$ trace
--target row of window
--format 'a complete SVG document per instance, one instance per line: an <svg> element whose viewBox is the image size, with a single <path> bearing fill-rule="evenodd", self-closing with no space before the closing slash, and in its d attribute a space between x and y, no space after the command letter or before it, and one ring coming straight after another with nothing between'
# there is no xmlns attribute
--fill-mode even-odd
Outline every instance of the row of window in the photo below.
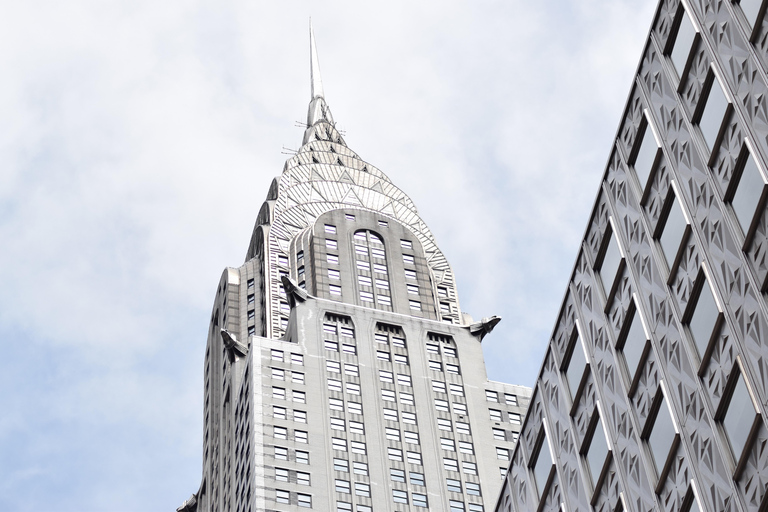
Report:
<svg viewBox="0 0 768 512"><path fill-rule="evenodd" d="M508 393L503 393L504 400L507 405L518 406L518 400L517 395ZM498 392L490 390L486 390L486 401L500 403L499 396L500 396Z"/></svg>
<svg viewBox="0 0 768 512"><path fill-rule="evenodd" d="M502 422L503 418L502 411L494 409L489 409L490 419L495 422ZM508 416L510 424L521 425L521 415L518 413L508 412Z"/></svg>
<svg viewBox="0 0 768 512"><path fill-rule="evenodd" d="M284 407L278 406L273 406L273 416L276 418L285 420L289 419L288 409ZM294 410L292 412L292 420L296 422L303 423L307 423L307 415L306 411Z"/></svg>

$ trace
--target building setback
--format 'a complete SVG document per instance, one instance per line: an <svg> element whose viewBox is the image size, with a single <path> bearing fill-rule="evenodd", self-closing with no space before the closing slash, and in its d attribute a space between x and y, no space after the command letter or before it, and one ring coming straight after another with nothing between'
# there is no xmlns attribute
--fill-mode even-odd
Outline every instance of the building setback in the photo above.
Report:
<svg viewBox="0 0 768 512"><path fill-rule="evenodd" d="M536 385L505 483L496 506L496 511L755 511L768 509L768 432L765 425L768 400L768 307L765 294L768 281L768 210L765 205L768 162L768 26L760 0L662 0L659 4L622 120Z"/></svg>
<svg viewBox="0 0 768 512"><path fill-rule="evenodd" d="M244 265L223 271L213 307L205 356L203 468L201 487L178 511L242 512L299 510L377 512L419 510L479 512L493 508L532 390L488 380L480 342L499 321L495 316L476 322L460 311L453 272L411 200L382 173L351 150L337 130L323 93L314 38L311 34L312 97L302 145L272 184L257 219Z"/></svg>

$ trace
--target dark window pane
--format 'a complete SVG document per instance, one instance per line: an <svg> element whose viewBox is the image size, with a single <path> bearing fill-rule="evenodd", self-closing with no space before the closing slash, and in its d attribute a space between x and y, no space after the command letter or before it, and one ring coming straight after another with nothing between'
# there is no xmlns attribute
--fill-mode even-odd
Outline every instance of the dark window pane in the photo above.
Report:
<svg viewBox="0 0 768 512"><path fill-rule="evenodd" d="M639 312L635 311L631 319L628 320L631 324L622 349L626 362L630 380L634 378L634 374L640 361L647 339L642 326Z"/></svg>
<svg viewBox="0 0 768 512"><path fill-rule="evenodd" d="M762 2L762 0L740 0L739 3L747 19L750 23L753 28L757 19Z"/></svg>
<svg viewBox="0 0 768 512"><path fill-rule="evenodd" d="M687 224L679 203L675 197L671 207L662 233L660 239L661 245L668 265L670 269L681 243Z"/></svg>
<svg viewBox="0 0 768 512"><path fill-rule="evenodd" d="M764 188L765 183L752 157L749 153L737 187L731 203L735 212L743 232L746 234L753 218L762 192Z"/></svg>
<svg viewBox="0 0 768 512"><path fill-rule="evenodd" d="M584 373L586 362L585 356L580 339L577 335L566 373L566 374L572 398L574 396L578 389L579 384Z"/></svg>
<svg viewBox="0 0 768 512"><path fill-rule="evenodd" d="M741 375L739 375L737 384L730 402L723 422L735 459L739 459L743 450L753 423L756 412L753 404L750 398L744 381Z"/></svg>
<svg viewBox="0 0 768 512"><path fill-rule="evenodd" d="M608 447L601 421L599 418L587 453L587 459L592 478L593 485L596 484L608 453Z"/></svg>
<svg viewBox="0 0 768 512"><path fill-rule="evenodd" d="M654 423L653 428L648 440L656 467L657 474L661 471L668 455L675 436L675 431L671 416L665 400L663 398Z"/></svg>
<svg viewBox="0 0 768 512"><path fill-rule="evenodd" d="M539 494L540 496L542 494L553 463L547 441L546 436L543 440L534 468L534 475Z"/></svg>
<svg viewBox="0 0 768 512"><path fill-rule="evenodd" d="M719 311L717 307L709 285L705 279L691 319L689 325L695 343L701 357L703 357L711 337Z"/></svg>
<svg viewBox="0 0 768 512"><path fill-rule="evenodd" d="M622 258L615 237L611 233L607 249L602 262L600 270L600 276L602 280L606 294L608 294L615 278Z"/></svg>
<svg viewBox="0 0 768 512"><path fill-rule="evenodd" d="M652 131L651 127L647 124L640 148L635 159L634 167L641 186L645 188L652 169L652 167L659 149Z"/></svg>
<svg viewBox="0 0 768 512"><path fill-rule="evenodd" d="M686 12L684 10L679 28L672 51L670 55L679 76L682 75L683 70L689 56L696 32Z"/></svg>
<svg viewBox="0 0 768 512"><path fill-rule="evenodd" d="M711 151L716 138L722 124L728 103L718 80L714 78L699 124L703 135L708 146Z"/></svg>

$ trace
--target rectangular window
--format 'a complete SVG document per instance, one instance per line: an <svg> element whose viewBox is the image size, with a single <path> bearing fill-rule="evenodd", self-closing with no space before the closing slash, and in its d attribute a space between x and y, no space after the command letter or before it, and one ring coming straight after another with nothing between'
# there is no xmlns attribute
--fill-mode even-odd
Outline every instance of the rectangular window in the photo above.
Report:
<svg viewBox="0 0 768 512"><path fill-rule="evenodd" d="M383 389L381 390L382 394L382 399L385 401L389 401L394 402L395 400L395 393L393 390Z"/></svg>
<svg viewBox="0 0 768 512"><path fill-rule="evenodd" d="M446 393L447 391L446 385L445 382L438 381L432 380L432 385L433 391L437 392Z"/></svg>
<svg viewBox="0 0 768 512"><path fill-rule="evenodd" d="M296 456L296 462L302 464L309 464L309 452L304 451L296 450L295 454Z"/></svg>
<svg viewBox="0 0 768 512"><path fill-rule="evenodd" d="M292 377L292 382L295 383L304 384L305 382L305 377L304 373L300 372L297 372L293 371L291 375Z"/></svg>
<svg viewBox="0 0 768 512"><path fill-rule="evenodd" d="M356 474L361 475L368 476L369 472L368 471L368 464L364 462L354 461L353 464L353 473Z"/></svg>
<svg viewBox="0 0 768 512"><path fill-rule="evenodd" d="M346 480L340 479L335 479L335 491L340 493L351 494L350 482Z"/></svg>
<svg viewBox="0 0 768 512"><path fill-rule="evenodd" d="M444 355L447 357L457 357L456 350L455 348L449 347L444 347Z"/></svg>
<svg viewBox="0 0 768 512"><path fill-rule="evenodd" d="M419 445L419 435L417 432L405 431L403 434L405 442L411 444Z"/></svg>
<svg viewBox="0 0 768 512"><path fill-rule="evenodd" d="M397 380L398 384L404 386L409 387L413 386L412 385L411 377L409 375L399 374L397 376Z"/></svg>
<svg viewBox="0 0 768 512"><path fill-rule="evenodd" d="M439 411L448 412L450 412L449 409L448 401L439 399L435 399L435 409Z"/></svg>
<svg viewBox="0 0 768 512"><path fill-rule="evenodd" d="M464 415L468 414L467 413L467 408L466 404L461 403L457 402L453 402L453 409L455 414Z"/></svg>
<svg viewBox="0 0 768 512"><path fill-rule="evenodd" d="M464 396L464 391L463 386L459 384L455 384L451 383L449 386L450 392L453 396L454 395L462 397Z"/></svg>
<svg viewBox="0 0 768 512"><path fill-rule="evenodd" d="M299 430L295 430L294 433L295 442L304 443L308 443L308 432Z"/></svg>
<svg viewBox="0 0 768 512"><path fill-rule="evenodd" d="M247 288L249 288L249 289L254 287L254 279L248 279L247 282Z"/></svg>
<svg viewBox="0 0 768 512"><path fill-rule="evenodd" d="M288 431L287 433L287 428L277 426L273 426L273 437L277 438L278 439L287 439Z"/></svg>
<svg viewBox="0 0 768 512"><path fill-rule="evenodd" d="M394 377L393 373L388 371L381 370L379 371L380 375L380 381L388 383L394 383Z"/></svg>
<svg viewBox="0 0 768 512"><path fill-rule="evenodd" d="M407 459L406 459L409 464L420 465L422 464L422 461L421 454L417 452L407 451L406 454Z"/></svg>
<svg viewBox="0 0 768 512"><path fill-rule="evenodd" d="M465 510L464 503L460 501L450 500L449 501L450 512L465 512Z"/></svg>
<svg viewBox="0 0 768 512"><path fill-rule="evenodd" d="M501 410L489 409L490 417L491 421L498 422L504 421L502 419L502 414Z"/></svg>
<svg viewBox="0 0 768 512"><path fill-rule="evenodd" d="M415 397L411 394L402 392L400 394L400 403L406 405L415 405L414 398Z"/></svg>
<svg viewBox="0 0 768 512"><path fill-rule="evenodd" d="M288 449L284 447L275 446L274 449L274 458L278 460L288 460Z"/></svg>
<svg viewBox="0 0 768 512"><path fill-rule="evenodd" d="M347 354L356 355L356 346L347 344L343 344L342 347L342 352Z"/></svg>
<svg viewBox="0 0 768 512"><path fill-rule="evenodd" d="M340 271L338 270L329 268L328 271L328 278L336 280L340 280Z"/></svg>
<svg viewBox="0 0 768 512"><path fill-rule="evenodd" d="M477 472L477 467L476 463L468 461L462 461L462 471L466 474L475 475L475 477L478 473Z"/></svg>
<svg viewBox="0 0 768 512"><path fill-rule="evenodd" d="M310 473L300 472L296 471L297 484L302 485L310 486L311 485L310 480Z"/></svg>
<svg viewBox="0 0 768 512"><path fill-rule="evenodd" d="M374 297L372 293L364 291L360 291L360 297L361 301L373 303L374 301Z"/></svg>
<svg viewBox="0 0 768 512"><path fill-rule="evenodd" d="M403 254L403 260L405 264L411 264L411 265L415 263L414 257L413 255Z"/></svg>
<svg viewBox="0 0 768 512"><path fill-rule="evenodd" d="M385 295L377 295L377 299L378 303L382 305L391 306L391 299L389 296Z"/></svg>
<svg viewBox="0 0 768 512"><path fill-rule="evenodd" d="M493 433L493 436L494 440L499 440L504 441L506 440L505 431L506 430L494 428L492 429Z"/></svg>
<svg viewBox="0 0 768 512"><path fill-rule="evenodd" d="M471 482L466 482L466 494L468 495L481 496L480 484Z"/></svg>
<svg viewBox="0 0 768 512"><path fill-rule="evenodd" d="M341 367L340 362L336 361L328 360L326 360L326 367L328 372L335 373L340 373L341 369Z"/></svg>
<svg viewBox="0 0 768 512"><path fill-rule="evenodd" d="M347 403L348 411L353 414L363 414L362 407L362 403L352 402L351 401Z"/></svg>
<svg viewBox="0 0 768 512"><path fill-rule="evenodd" d="M355 221L355 215L351 214L345 214L345 216L346 220L353 221Z"/></svg>
<svg viewBox="0 0 768 512"><path fill-rule="evenodd" d="M362 256L368 256L368 249L366 246L356 245L354 246L355 250L355 253Z"/></svg>
<svg viewBox="0 0 768 512"><path fill-rule="evenodd" d="M388 225L387 221L382 220L378 220L378 222L379 226L383 227L387 227Z"/></svg>
<svg viewBox="0 0 768 512"><path fill-rule="evenodd" d="M352 395L359 395L361 394L360 385L359 385L355 383L347 382L346 385L346 392Z"/></svg>
<svg viewBox="0 0 768 512"><path fill-rule="evenodd" d="M406 355L398 354L394 354L394 361L399 364L408 365L408 359Z"/></svg>
<svg viewBox="0 0 768 512"><path fill-rule="evenodd" d="M282 361L284 360L284 352L280 350L271 349L271 357L273 360Z"/></svg>
<svg viewBox="0 0 768 512"><path fill-rule="evenodd" d="M412 242L408 240L401 240L400 243L401 243L401 247L405 249L412 249L413 247Z"/></svg>
<svg viewBox="0 0 768 512"><path fill-rule="evenodd" d="M428 363L428 366L430 370L442 372L442 363L437 361L430 360Z"/></svg>
<svg viewBox="0 0 768 512"><path fill-rule="evenodd" d="M486 390L485 392L486 396L486 400L490 402L498 402L498 394L496 391Z"/></svg>
<svg viewBox="0 0 768 512"><path fill-rule="evenodd" d="M285 380L285 372L283 369L271 368L271 375L273 379L280 380Z"/></svg>
<svg viewBox="0 0 768 512"><path fill-rule="evenodd" d="M521 425L521 415L517 413L509 413L509 420L511 424Z"/></svg>
<svg viewBox="0 0 768 512"><path fill-rule="evenodd" d="M291 363L296 365L303 366L304 362L304 358L302 354L291 353Z"/></svg>
<svg viewBox="0 0 768 512"><path fill-rule="evenodd" d="M462 422L457 421L455 424L456 432L460 434L469 435L471 435L470 425L468 423Z"/></svg>
<svg viewBox="0 0 768 512"><path fill-rule="evenodd" d="M345 374L350 376L359 377L359 370L358 366L353 364L345 363L344 366L344 372Z"/></svg>
<svg viewBox="0 0 768 512"><path fill-rule="evenodd" d="M404 470L393 468L391 468L390 471L391 480L395 482L405 483L406 482Z"/></svg>
<svg viewBox="0 0 768 512"><path fill-rule="evenodd" d="M698 124L706 142L710 150L714 149L714 144L722 126L729 103L725 95L718 79L715 75L714 71L710 70L709 82L709 92L706 98L702 92L702 97L698 102L705 102L698 119Z"/></svg>
<svg viewBox="0 0 768 512"><path fill-rule="evenodd" d="M443 458L444 468L445 470L450 471L458 472L459 470L458 465L458 461L454 459L447 458Z"/></svg>
<svg viewBox="0 0 768 512"><path fill-rule="evenodd" d="M330 419L330 423L331 429L345 431L346 429L345 421L344 419L331 417Z"/></svg>
<svg viewBox="0 0 768 512"><path fill-rule="evenodd" d="M389 288L389 283L387 280L383 279L376 279L375 281L376 287L384 290L388 290Z"/></svg>
<svg viewBox="0 0 768 512"><path fill-rule="evenodd" d="M335 285L329 285L329 291L331 295L339 295L339 297L342 293L341 290L341 286Z"/></svg>
<svg viewBox="0 0 768 512"><path fill-rule="evenodd" d="M460 368L458 365L448 364L446 363L445 367L445 371L448 373L453 374L460 375Z"/></svg>
<svg viewBox="0 0 768 512"><path fill-rule="evenodd" d="M384 419L388 421L398 422L398 415L396 410L384 408L383 411L384 415Z"/></svg>
<svg viewBox="0 0 768 512"><path fill-rule="evenodd" d="M371 287L372 285L372 281L370 277L366 276L358 275L358 283L362 286L366 286Z"/></svg>
<svg viewBox="0 0 768 512"><path fill-rule="evenodd" d="M387 273L387 269L386 265L378 264L374 263L373 266L373 271L377 273L386 275Z"/></svg>
<svg viewBox="0 0 768 512"><path fill-rule="evenodd" d="M276 418L283 419L287 419L287 412L286 408L283 407L273 406L273 416Z"/></svg>
<svg viewBox="0 0 768 512"><path fill-rule="evenodd" d="M497 458L502 460L506 460L506 461L510 460L510 453L508 449L500 447L496 447L496 450Z"/></svg>
<svg viewBox="0 0 768 512"><path fill-rule="evenodd" d="M462 493L462 489L461 482L460 480L450 479L446 479L447 489L450 492Z"/></svg>
<svg viewBox="0 0 768 512"><path fill-rule="evenodd" d="M299 493L297 493L297 503L299 507L304 508L312 508L312 499L311 495Z"/></svg>
<svg viewBox="0 0 768 512"><path fill-rule="evenodd" d="M381 351L377 351L377 359L384 361L390 361L390 353L388 352Z"/></svg>
<svg viewBox="0 0 768 512"><path fill-rule="evenodd" d="M371 248L370 251L372 257L380 259L386 259L385 251L383 249L375 248Z"/></svg>
<svg viewBox="0 0 768 512"><path fill-rule="evenodd" d="M450 419L439 418L437 419L438 429L448 431L452 431L452 425Z"/></svg>
<svg viewBox="0 0 768 512"><path fill-rule="evenodd" d="M393 499L394 503L397 503L408 504L408 495L407 491L395 489L393 489Z"/></svg>
<svg viewBox="0 0 768 512"><path fill-rule="evenodd" d="M333 450L342 451L346 452L347 450L347 444L345 439L339 438L332 438L332 446Z"/></svg>
<svg viewBox="0 0 768 512"><path fill-rule="evenodd" d="M410 279L415 280L417 279L417 276L416 271L407 269L405 269L404 272L406 279Z"/></svg>
<svg viewBox="0 0 768 512"><path fill-rule="evenodd" d="M472 443L470 442L464 441L460 441L458 442L459 448L459 452L463 453L468 454L474 455L474 448Z"/></svg>
<svg viewBox="0 0 768 512"><path fill-rule="evenodd" d="M344 404L343 400L335 398L329 398L329 408L332 410L343 411L344 409Z"/></svg>
<svg viewBox="0 0 768 512"><path fill-rule="evenodd" d="M427 353L438 354L440 354L439 345L431 343L427 343L426 345L426 349Z"/></svg>
<svg viewBox="0 0 768 512"><path fill-rule="evenodd" d="M364 428L364 424L359 422L350 420L349 423L349 429L350 433L362 435L366 434L365 433Z"/></svg>
<svg viewBox="0 0 768 512"><path fill-rule="evenodd" d="M410 412L404 411L401 413L402 421L403 423L414 424L416 424L416 414Z"/></svg>
<svg viewBox="0 0 768 512"><path fill-rule="evenodd" d="M410 308L411 309L415 311L421 311L421 304L419 301L409 300L409 304Z"/></svg>
<svg viewBox="0 0 768 512"><path fill-rule="evenodd" d="M403 461L403 457L402 450L394 448L388 448L387 451L389 460L399 461L401 462Z"/></svg>
<svg viewBox="0 0 768 512"><path fill-rule="evenodd" d="M369 263L365 261L357 260L356 262L356 266L358 270L366 271L370 272L371 268Z"/></svg>
<svg viewBox="0 0 768 512"><path fill-rule="evenodd" d="M334 470L336 471L345 472L349 472L349 463L347 460L338 458L334 458L333 460Z"/></svg>
<svg viewBox="0 0 768 512"><path fill-rule="evenodd" d="M360 496L366 497L370 498L371 496L370 488L370 484L365 483L361 482L355 482L355 495Z"/></svg>
<svg viewBox="0 0 768 512"><path fill-rule="evenodd" d="M339 263L339 259L338 255L331 254L327 254L327 261L329 264L338 265Z"/></svg>
<svg viewBox="0 0 768 512"><path fill-rule="evenodd" d="M325 240L326 244L326 248L334 250L338 249L338 244L336 240L328 239Z"/></svg>
<svg viewBox="0 0 768 512"><path fill-rule="evenodd" d="M331 234L336 234L336 226L327 224L325 224L324 229L325 227L325 232Z"/></svg>
<svg viewBox="0 0 768 512"><path fill-rule="evenodd" d="M392 345L396 347L403 348L407 347L406 346L405 339L401 337L396 336L392 336Z"/></svg>
<svg viewBox="0 0 768 512"><path fill-rule="evenodd" d="M275 492L275 500L277 503L286 504L290 504L290 492L288 491L276 489Z"/></svg>
<svg viewBox="0 0 768 512"><path fill-rule="evenodd" d="M296 422L303 423L307 423L307 414L305 411L295 410L293 412L293 420Z"/></svg>
<svg viewBox="0 0 768 512"><path fill-rule="evenodd" d="M302 403L306 403L306 396L305 392L301 391L296 391L295 389L292 393L293 401L295 402Z"/></svg>
<svg viewBox="0 0 768 512"><path fill-rule="evenodd" d="M385 437L389 440L400 442L401 441L400 432L398 429L392 428L385 428Z"/></svg>
<svg viewBox="0 0 768 512"><path fill-rule="evenodd" d="M514 406L518 406L518 402L517 395L513 394L506 394L505 392L505 398L506 404Z"/></svg>

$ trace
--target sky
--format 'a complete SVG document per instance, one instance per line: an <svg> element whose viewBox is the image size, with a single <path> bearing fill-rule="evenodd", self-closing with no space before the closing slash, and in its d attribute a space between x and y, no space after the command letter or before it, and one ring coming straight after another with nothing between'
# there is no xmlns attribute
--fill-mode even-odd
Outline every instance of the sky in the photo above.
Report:
<svg viewBox="0 0 768 512"><path fill-rule="evenodd" d="M656 8L651 0L421 1L390 0L376 3L344 1L70 0L63 2L30 0L0 3L0 417L0 511L174 511L199 485L201 472L203 361L207 323L221 270L242 265L258 210L290 151L299 147L310 93L308 19L313 17L326 98L349 146L411 196L455 271L462 309L476 318L499 314L503 320L483 342L490 379L532 386L535 382Z"/></svg>

